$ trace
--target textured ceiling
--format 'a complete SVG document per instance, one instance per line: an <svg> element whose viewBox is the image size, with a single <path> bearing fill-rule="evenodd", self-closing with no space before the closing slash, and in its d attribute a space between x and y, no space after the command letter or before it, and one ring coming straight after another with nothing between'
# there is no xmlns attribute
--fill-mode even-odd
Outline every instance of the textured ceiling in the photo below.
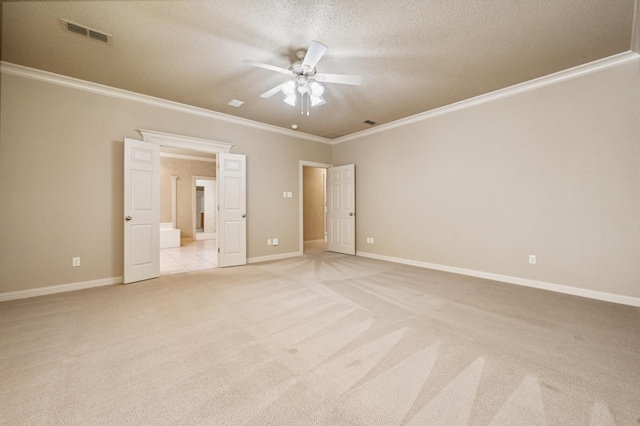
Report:
<svg viewBox="0 0 640 426"><path fill-rule="evenodd" d="M218 1L30 1L2 2L2 60L9 62L166 99L285 128L297 123L299 131L315 135L346 135L369 128L364 119L383 124L631 49L633 0L341 0L264 0L222 0ZM284 104L282 94L264 100L258 95L287 80L287 76L241 63L244 58L287 68L295 59L295 52L308 46L312 39L329 46L317 67L319 73L359 74L364 78L361 86L325 84L326 104L312 108L310 116L300 115L300 108ZM61 18L113 35L111 46L63 30ZM245 102L239 109L226 105L234 98Z"/></svg>

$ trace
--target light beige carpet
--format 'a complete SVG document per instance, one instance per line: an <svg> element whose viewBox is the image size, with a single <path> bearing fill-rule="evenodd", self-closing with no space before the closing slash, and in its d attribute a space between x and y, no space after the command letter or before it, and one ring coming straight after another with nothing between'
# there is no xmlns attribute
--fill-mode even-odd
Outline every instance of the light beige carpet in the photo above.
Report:
<svg viewBox="0 0 640 426"><path fill-rule="evenodd" d="M12 425L145 425L243 425L638 425L640 421L640 309L636 308L379 261L328 253L314 253L306 257L241 267L171 275L127 286L121 285L0 303L0 423Z"/></svg>

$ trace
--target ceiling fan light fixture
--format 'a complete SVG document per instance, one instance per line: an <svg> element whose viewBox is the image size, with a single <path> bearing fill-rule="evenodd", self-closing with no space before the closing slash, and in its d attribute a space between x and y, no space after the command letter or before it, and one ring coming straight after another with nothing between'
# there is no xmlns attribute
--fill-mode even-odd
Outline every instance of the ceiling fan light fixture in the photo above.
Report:
<svg viewBox="0 0 640 426"><path fill-rule="evenodd" d="M288 94L284 100L284 102L292 106L295 106L296 102L296 98L295 93L290 95L289 96Z"/></svg>
<svg viewBox="0 0 640 426"><path fill-rule="evenodd" d="M288 97L295 96L295 83L292 79L282 85L281 88L282 92Z"/></svg>
<svg viewBox="0 0 640 426"><path fill-rule="evenodd" d="M310 95L311 106L313 107L322 105L326 103L325 99L321 96Z"/></svg>
<svg viewBox="0 0 640 426"><path fill-rule="evenodd" d="M320 97L323 95L324 91L324 87L317 82L313 81L310 85L311 96L314 97Z"/></svg>

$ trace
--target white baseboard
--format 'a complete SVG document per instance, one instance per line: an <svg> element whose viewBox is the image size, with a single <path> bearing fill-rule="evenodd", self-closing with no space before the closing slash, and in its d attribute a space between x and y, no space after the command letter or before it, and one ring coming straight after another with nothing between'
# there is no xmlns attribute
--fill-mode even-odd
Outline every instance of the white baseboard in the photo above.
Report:
<svg viewBox="0 0 640 426"><path fill-rule="evenodd" d="M534 280L479 271L424 262L358 251L356 255L362 257L386 261L453 273L481 278L513 284L542 289L567 294L632 306L640 307L640 298L618 294L599 291Z"/></svg>
<svg viewBox="0 0 640 426"><path fill-rule="evenodd" d="M295 257L302 256L302 253L298 252L288 252L290 253L285 253L267 256L255 257L247 259L247 263L251 264L256 263L264 262L268 261L279 260Z"/></svg>
<svg viewBox="0 0 640 426"><path fill-rule="evenodd" d="M123 283L123 277L113 277L102 279L80 282L58 285L8 292L0 293L0 302L39 296L65 292L96 287L105 286Z"/></svg>

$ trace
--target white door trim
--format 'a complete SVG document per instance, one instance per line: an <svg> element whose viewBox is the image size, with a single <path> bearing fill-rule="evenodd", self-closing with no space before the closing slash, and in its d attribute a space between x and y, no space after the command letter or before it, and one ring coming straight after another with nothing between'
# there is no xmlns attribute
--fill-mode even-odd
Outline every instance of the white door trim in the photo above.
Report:
<svg viewBox="0 0 640 426"><path fill-rule="evenodd" d="M234 145L229 143L205 139L179 135L143 129L138 129L138 131L142 136L144 141L158 143L160 146L186 149L215 154L223 152L228 153Z"/></svg>
<svg viewBox="0 0 640 426"><path fill-rule="evenodd" d="M186 149L212 154L229 153L234 144L212 140L174 134L144 129L137 130L142 136L142 140L148 142L153 142L158 144L162 147L166 147ZM220 246L219 240L217 245Z"/></svg>
<svg viewBox="0 0 640 426"><path fill-rule="evenodd" d="M299 160L299 192L298 190L299 198L299 246L298 255L303 255L304 251L304 225L303 202L303 167L307 166L308 167L324 168L327 169L334 166L332 164L324 163L312 162L303 160Z"/></svg>

